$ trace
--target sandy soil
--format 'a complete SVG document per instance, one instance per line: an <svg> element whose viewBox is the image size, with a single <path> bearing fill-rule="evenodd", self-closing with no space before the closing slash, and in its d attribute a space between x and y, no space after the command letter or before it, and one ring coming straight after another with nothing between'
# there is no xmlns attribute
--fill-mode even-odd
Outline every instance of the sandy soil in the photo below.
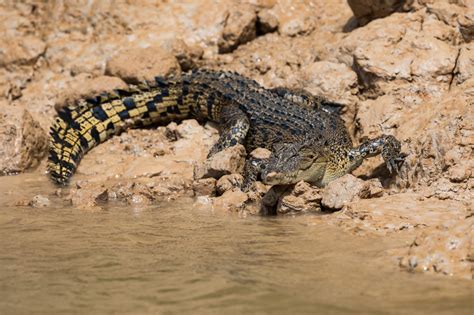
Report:
<svg viewBox="0 0 474 315"><path fill-rule="evenodd" d="M243 148L233 148L206 162L207 151L217 139L217 129L209 124L203 126L192 120L145 130L131 130L99 146L84 158L69 188L59 189L55 192L76 207L97 208L109 199L137 205L186 196L196 196L196 207L211 207L217 211L235 211L241 214L277 213L283 215L317 213L307 220L339 226L358 234L407 235L407 246L396 252L387 252L403 269L472 278L473 211L472 206L474 125L474 3L466 0L419 0L392 7L389 1L356 0L346 1L302 1L297 4L287 0L205 1L176 4L158 0L122 1L7 1L0 5L0 32L3 36L0 47L0 174L9 175L27 171L44 176L48 129L57 108L77 99L158 75L176 74L198 67L233 70L252 78L267 87L285 86L302 88L344 105L342 115L356 143L365 137L391 133L403 142L403 149L408 155L400 177L390 176L379 157L368 160L356 171L320 189L303 182L283 190L257 183L248 195L237 189L245 155ZM38 207L49 205L48 196L39 196L10 202ZM367 3L378 3L367 12Z"/></svg>

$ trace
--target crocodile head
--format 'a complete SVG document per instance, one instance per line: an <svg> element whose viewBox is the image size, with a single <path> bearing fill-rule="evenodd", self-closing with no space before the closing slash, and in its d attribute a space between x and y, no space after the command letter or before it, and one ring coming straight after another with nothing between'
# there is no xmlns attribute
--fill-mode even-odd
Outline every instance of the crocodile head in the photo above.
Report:
<svg viewBox="0 0 474 315"><path fill-rule="evenodd" d="M328 159L312 146L297 143L295 144L282 144L275 148L266 164L262 165L261 176L264 183L271 185L282 185L293 184L303 180L316 185L324 186L328 180L327 176L328 164Z"/></svg>

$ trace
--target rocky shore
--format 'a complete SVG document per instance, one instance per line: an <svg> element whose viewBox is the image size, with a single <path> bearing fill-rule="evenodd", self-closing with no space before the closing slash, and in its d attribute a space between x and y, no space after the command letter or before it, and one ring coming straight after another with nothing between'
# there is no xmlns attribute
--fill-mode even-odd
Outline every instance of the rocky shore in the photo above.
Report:
<svg viewBox="0 0 474 315"><path fill-rule="evenodd" d="M406 236L407 247L388 253L403 269L472 279L474 213L472 209L474 124L474 3L466 0L441 0L389 1L351 0L294 2L289 0L203 1L179 4L156 0L140 0L132 3L109 1L26 1L21 3L6 0L0 7L0 32L5 35L0 43L0 167L0 180L8 181L8 176L24 172L45 176L48 130L58 108L75 100L159 75L166 76L201 67L236 71L269 88L281 86L300 88L342 104L342 116L356 144L368 137L391 134L401 140L407 157L399 176L390 176L380 157L370 159L352 174L336 180L323 189L302 182L290 187L269 187L257 182L247 194L238 189L246 155L266 152L247 152L240 146L229 148L206 162L207 153L217 139L216 126L191 120L143 130L130 130L97 147L85 156L69 188L58 188L56 195L77 208L98 209L105 203L114 201L137 206L184 197L195 197L195 206L247 215L254 214L294 215L308 213L308 222L337 225L358 235L371 234ZM33 196L28 200L11 200L15 203L40 207L49 204L49 196Z"/></svg>

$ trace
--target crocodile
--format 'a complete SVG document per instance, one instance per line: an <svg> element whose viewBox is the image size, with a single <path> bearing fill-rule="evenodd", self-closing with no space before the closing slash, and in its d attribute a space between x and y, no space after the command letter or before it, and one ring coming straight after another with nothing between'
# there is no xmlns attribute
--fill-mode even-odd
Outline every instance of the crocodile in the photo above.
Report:
<svg viewBox="0 0 474 315"><path fill-rule="evenodd" d="M152 80L103 93L95 97L80 100L59 110L50 130L50 148L48 172L54 182L61 185L67 184L77 168L82 157L92 148L129 128L138 128L153 125L160 125L193 117L199 121L212 121L219 124L219 139L210 151L209 156L234 145L243 144L248 152L259 147L266 148L272 152L268 159L248 158L245 169L245 189L257 178L270 185L292 184L303 180L322 187L332 180L350 172L359 166L366 157L381 154L390 172L398 170L398 166L403 159L400 149L400 142L391 135L383 135L354 147L342 120L332 109L339 105L301 90L281 88L266 89L255 81L234 72L200 69L178 76L163 77L159 76Z"/></svg>

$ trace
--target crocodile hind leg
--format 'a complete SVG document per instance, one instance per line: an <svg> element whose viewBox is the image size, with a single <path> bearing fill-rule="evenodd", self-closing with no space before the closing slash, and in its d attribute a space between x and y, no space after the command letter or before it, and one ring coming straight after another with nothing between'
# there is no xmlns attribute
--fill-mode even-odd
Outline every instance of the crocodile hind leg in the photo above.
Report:
<svg viewBox="0 0 474 315"><path fill-rule="evenodd" d="M367 157L375 156L381 154L385 162L390 173L394 172L398 173L400 167L404 160L405 156L401 151L401 145L399 141L394 137L390 135L383 135L374 139L365 141L357 148L352 149L349 153L349 159L352 163L354 167L351 169L354 169L361 164L362 160Z"/></svg>
<svg viewBox="0 0 474 315"><path fill-rule="evenodd" d="M239 144L244 144L248 131L250 127L250 122L248 118L244 112L239 109L237 105L224 105L221 111L219 125L220 123L220 128L219 132L220 136L218 141L209 152L208 157L210 157L216 153L226 148Z"/></svg>

